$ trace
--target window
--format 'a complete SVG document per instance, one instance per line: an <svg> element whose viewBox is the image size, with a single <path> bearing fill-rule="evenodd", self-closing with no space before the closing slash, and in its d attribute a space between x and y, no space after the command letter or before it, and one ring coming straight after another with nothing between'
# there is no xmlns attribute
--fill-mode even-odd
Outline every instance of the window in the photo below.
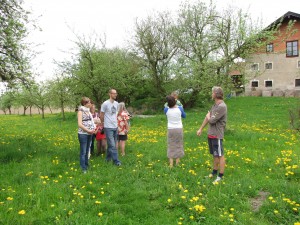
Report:
<svg viewBox="0 0 300 225"><path fill-rule="evenodd" d="M273 81L269 80L268 80L266 81L265 82L265 87L272 87L272 85Z"/></svg>
<svg viewBox="0 0 300 225"><path fill-rule="evenodd" d="M295 79L295 87L300 87L300 79Z"/></svg>
<svg viewBox="0 0 300 225"><path fill-rule="evenodd" d="M259 64L257 63L255 63L251 65L251 70L254 71L258 71L259 69Z"/></svg>
<svg viewBox="0 0 300 225"><path fill-rule="evenodd" d="M242 87L243 83L243 76L241 75L232 75L231 78L235 88L237 88Z"/></svg>
<svg viewBox="0 0 300 225"><path fill-rule="evenodd" d="M286 55L287 57L298 56L298 41L290 41L286 42Z"/></svg>
<svg viewBox="0 0 300 225"><path fill-rule="evenodd" d="M258 81L251 81L251 87L258 87Z"/></svg>
<svg viewBox="0 0 300 225"><path fill-rule="evenodd" d="M269 43L271 44L267 44L266 48L266 52L273 52L273 43Z"/></svg>
<svg viewBox="0 0 300 225"><path fill-rule="evenodd" d="M298 60L297 67L300 68L300 60Z"/></svg>
<svg viewBox="0 0 300 225"><path fill-rule="evenodd" d="M265 63L265 69L267 70L268 69L272 69L273 68L272 64L274 63L267 62L269 63Z"/></svg>

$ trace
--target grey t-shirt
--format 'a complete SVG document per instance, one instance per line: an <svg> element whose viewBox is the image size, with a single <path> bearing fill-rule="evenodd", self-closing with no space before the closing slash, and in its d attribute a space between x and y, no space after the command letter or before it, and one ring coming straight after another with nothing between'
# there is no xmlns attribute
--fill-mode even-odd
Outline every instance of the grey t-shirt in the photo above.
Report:
<svg viewBox="0 0 300 225"><path fill-rule="evenodd" d="M106 100L101 106L101 112L105 113L104 114L104 128L116 128L118 127L117 118L118 103L119 102L115 101L113 103L109 100Z"/></svg>
<svg viewBox="0 0 300 225"><path fill-rule="evenodd" d="M224 137L224 131L226 126L227 118L227 107L225 103L223 102L219 103L221 104L214 104L211 109L210 111L211 115L211 117L208 122L209 124L208 135L215 136L219 139L223 139Z"/></svg>

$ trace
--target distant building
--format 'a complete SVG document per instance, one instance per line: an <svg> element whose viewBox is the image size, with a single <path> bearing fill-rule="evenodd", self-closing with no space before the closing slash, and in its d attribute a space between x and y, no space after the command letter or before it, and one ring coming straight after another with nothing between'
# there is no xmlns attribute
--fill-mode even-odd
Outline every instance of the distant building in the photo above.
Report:
<svg viewBox="0 0 300 225"><path fill-rule="evenodd" d="M288 12L271 24L274 25L281 23L279 30L273 42L266 45L264 50L256 53L246 60L246 64L245 77L246 81L245 86L245 95L268 96L295 96L300 97L300 59L299 55L300 35L300 14L292 12ZM289 22L294 22L294 26L292 28L293 32L287 35Z"/></svg>

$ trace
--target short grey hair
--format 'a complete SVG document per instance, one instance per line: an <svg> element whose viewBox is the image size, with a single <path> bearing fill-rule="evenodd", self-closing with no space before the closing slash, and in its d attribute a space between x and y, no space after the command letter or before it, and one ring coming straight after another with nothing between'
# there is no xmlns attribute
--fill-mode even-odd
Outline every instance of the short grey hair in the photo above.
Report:
<svg viewBox="0 0 300 225"><path fill-rule="evenodd" d="M223 92L222 88L218 86L214 86L212 89L212 91L215 95L217 99L223 99Z"/></svg>

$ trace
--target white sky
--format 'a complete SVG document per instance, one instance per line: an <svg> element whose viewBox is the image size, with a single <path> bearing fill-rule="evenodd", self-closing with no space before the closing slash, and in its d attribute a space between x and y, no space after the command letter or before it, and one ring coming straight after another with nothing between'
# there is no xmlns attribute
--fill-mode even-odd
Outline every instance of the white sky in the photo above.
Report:
<svg viewBox="0 0 300 225"><path fill-rule="evenodd" d="M53 59L60 61L70 59L71 55L66 53L75 45L72 41L76 40L75 36L72 31L81 36L83 35L88 36L94 32L100 36L106 34L106 47L124 46L129 37L134 25L135 18L143 18L157 11L169 10L175 12L179 7L183 0L84 0L24 0L24 8L32 12L34 18L38 18L38 24L42 31L35 31L30 34L29 41L38 45L35 50L41 52L36 58L33 63L36 71L39 75L39 80L50 79L54 73L56 67L53 63ZM277 0L214 0L217 6L221 10L228 5L232 5L249 12L253 19L262 18L265 26L276 20L284 14L289 11L300 13L300 0L288 0L285 2ZM201 0L208 3L210 0ZM195 0L190 0L190 2L195 2Z"/></svg>

